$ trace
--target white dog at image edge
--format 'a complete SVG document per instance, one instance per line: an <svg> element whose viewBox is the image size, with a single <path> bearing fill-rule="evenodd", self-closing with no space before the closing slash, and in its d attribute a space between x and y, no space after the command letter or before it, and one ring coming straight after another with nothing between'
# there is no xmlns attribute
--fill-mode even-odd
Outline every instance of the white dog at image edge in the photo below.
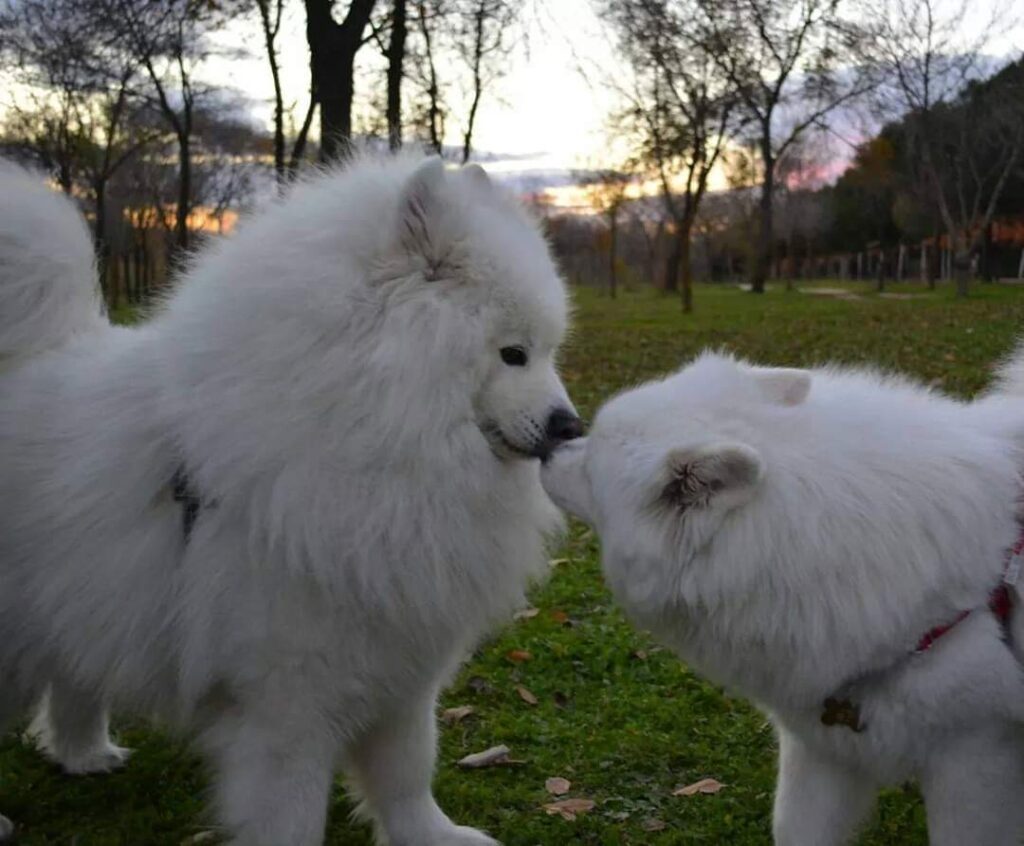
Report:
<svg viewBox="0 0 1024 846"><path fill-rule="evenodd" d="M42 701L33 726L43 750L72 774L108 770L125 756L108 738L106 706L165 714L193 730L214 771L215 818L231 842L248 846L303 846L322 842L333 773L339 765L354 782L381 841L396 846L478 846L495 840L449 820L432 798L437 690L484 632L511 616L531 578L543 569L547 543L561 520L539 485L538 459L581 428L552 363L568 319L565 293L535 223L476 166L449 172L436 160L364 158L339 171L316 176L199 257L153 319L135 328L114 328L100 317L89 232L72 204L12 165L0 172L0 726Z"/></svg>
<svg viewBox="0 0 1024 846"><path fill-rule="evenodd" d="M924 793L931 844L935 846L1012 846L1024 836L1024 614L1014 588L999 587L1021 532L1022 471L1024 467L1024 353L1005 367L998 389L971 403L960 403L905 380L866 370L827 368L809 371L757 368L723 355L705 354L673 376L624 393L604 405L588 436L557 451L542 471L542 482L554 501L595 527L603 545L603 567L612 589L632 619L661 638L700 673L750 698L770 716L779 733L780 759L774 818L775 842L784 846L836 846L850 841L872 808L879 787L917 778ZM988 607L993 590L1014 606L1003 622Z"/></svg>

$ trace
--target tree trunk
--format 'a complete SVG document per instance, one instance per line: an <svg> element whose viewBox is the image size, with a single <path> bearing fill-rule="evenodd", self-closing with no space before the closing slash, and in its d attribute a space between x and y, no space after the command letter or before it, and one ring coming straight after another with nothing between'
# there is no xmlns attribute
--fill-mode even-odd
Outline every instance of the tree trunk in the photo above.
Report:
<svg viewBox="0 0 1024 846"><path fill-rule="evenodd" d="M950 233L950 240L951 244L950 257L951 271L955 281L957 298L963 298L968 297L970 281L971 247L971 239L965 234L961 236Z"/></svg>
<svg viewBox="0 0 1024 846"><path fill-rule="evenodd" d="M321 144L320 157L323 163L345 159L350 155L352 135L351 114L354 91L353 75L355 62L344 68L337 67L335 84L320 93Z"/></svg>
<svg viewBox="0 0 1024 846"><path fill-rule="evenodd" d="M270 4L270 0L258 0L258 7L260 12L268 61L274 90L274 162L277 185L281 186L287 181L287 166L285 156L284 115L284 104L275 45L275 40L279 27L281 10L279 6L274 7L277 11L276 23L272 18Z"/></svg>
<svg viewBox="0 0 1024 846"><path fill-rule="evenodd" d="M387 116L389 147L393 152L402 146L402 118L401 93L407 29L406 18L406 0L394 0L391 35L388 47L387 92Z"/></svg>
<svg viewBox="0 0 1024 846"><path fill-rule="evenodd" d="M440 90L434 57L431 28L427 20L425 5L421 0L417 7L420 30L423 39L429 74L428 96L429 102L429 124L430 146L438 156L442 155L443 149L443 131L441 127Z"/></svg>
<svg viewBox="0 0 1024 846"><path fill-rule="evenodd" d="M678 236L679 247L682 305L683 312L688 314L693 312L693 286L691 256L691 222L682 227Z"/></svg>
<svg viewBox="0 0 1024 846"><path fill-rule="evenodd" d="M609 273L609 293L611 298L615 299L617 295L617 244L618 238L617 213L613 212L610 216L610 250Z"/></svg>
<svg viewBox="0 0 1024 846"><path fill-rule="evenodd" d="M191 197L191 157L190 134L187 130L179 136L179 186L175 225L175 243L176 251L185 252L189 246L189 238L188 219L190 211Z"/></svg>
<svg viewBox="0 0 1024 846"><path fill-rule="evenodd" d="M983 235L980 242L979 275L983 282L990 282L994 281L994 275L992 271L991 251L993 240L992 225L990 221L984 228Z"/></svg>
<svg viewBox="0 0 1024 846"><path fill-rule="evenodd" d="M107 275L107 269L109 252L106 229L107 224L106 203L105 197L106 179L97 179L94 183L95 209L95 221L94 242L97 261L97 269L99 278L109 301L110 291L106 289L108 284Z"/></svg>
<svg viewBox="0 0 1024 846"><path fill-rule="evenodd" d="M317 104L315 91L311 89L310 96L310 102L302 125L295 139L292 149L287 170L289 178L294 178L302 161L304 155L308 137Z"/></svg>
<svg viewBox="0 0 1024 846"><path fill-rule="evenodd" d="M484 28L486 10L484 2L480 2L476 12L475 23L475 37L472 69L473 73L473 96L468 116L464 138L462 157L462 164L467 163L471 155L473 131L477 112L482 93L482 82L481 69L483 50Z"/></svg>
<svg viewBox="0 0 1024 846"><path fill-rule="evenodd" d="M786 244L786 276L785 291L792 292L795 288L796 264L793 233L790 231Z"/></svg>
<svg viewBox="0 0 1024 846"><path fill-rule="evenodd" d="M928 290L935 290L941 271L942 252L941 243L941 236L937 231L934 240L935 243L934 250L928 249Z"/></svg>
<svg viewBox="0 0 1024 846"><path fill-rule="evenodd" d="M678 291L678 286L682 256L682 243L679 231L679 225L677 222L676 227L676 236L673 240L672 248L666 260L666 267L664 281L664 290L670 293L674 293Z"/></svg>
<svg viewBox="0 0 1024 846"><path fill-rule="evenodd" d="M331 162L350 154L352 129L351 116L354 88L354 63L356 54L362 45L362 37L376 0L353 0L342 23L337 23L332 16L333 0L305 0L307 12L307 39L310 50L312 84L320 109L321 133L320 161Z"/></svg>
<svg viewBox="0 0 1024 846"><path fill-rule="evenodd" d="M751 278L751 292L760 294L765 292L765 285L772 258L773 247L774 169L774 159L771 148L770 124L763 128L763 135L761 141L761 149L764 171L764 176L760 198L760 222L758 242L756 248Z"/></svg>

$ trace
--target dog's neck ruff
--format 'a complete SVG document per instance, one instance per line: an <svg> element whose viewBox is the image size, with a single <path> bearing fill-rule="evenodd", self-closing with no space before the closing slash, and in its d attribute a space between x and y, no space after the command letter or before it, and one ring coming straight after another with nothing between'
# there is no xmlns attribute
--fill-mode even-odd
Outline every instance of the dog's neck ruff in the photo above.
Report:
<svg viewBox="0 0 1024 846"><path fill-rule="evenodd" d="M1003 627L1005 637L1013 605L1010 590L1018 584L1024 564L1024 523L1022 523L1018 538L1014 545L1007 550L1004 565L1004 574L999 584L990 594L987 607ZM821 722L827 726L846 726L858 734L867 727L861 722L859 704L851 697L851 691L866 675L842 686L840 691L827 698L822 705ZM950 622L935 627L924 634L909 655L915 656L927 652L939 639L952 630L977 609L968 609L961 612ZM875 677L878 672L866 674Z"/></svg>

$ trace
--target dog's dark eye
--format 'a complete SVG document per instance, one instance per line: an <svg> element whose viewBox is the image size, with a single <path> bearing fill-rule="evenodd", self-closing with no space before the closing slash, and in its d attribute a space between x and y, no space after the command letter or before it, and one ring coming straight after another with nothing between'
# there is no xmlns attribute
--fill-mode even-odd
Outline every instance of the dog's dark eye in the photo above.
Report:
<svg viewBox="0 0 1024 846"><path fill-rule="evenodd" d="M502 360L506 365L518 367L522 367L526 366L528 359L526 351L522 347L516 346L501 347L500 353Z"/></svg>

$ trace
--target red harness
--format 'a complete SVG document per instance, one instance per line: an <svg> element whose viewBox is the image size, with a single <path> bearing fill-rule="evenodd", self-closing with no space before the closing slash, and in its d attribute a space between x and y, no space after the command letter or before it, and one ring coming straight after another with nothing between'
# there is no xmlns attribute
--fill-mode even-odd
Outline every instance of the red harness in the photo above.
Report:
<svg viewBox="0 0 1024 846"><path fill-rule="evenodd" d="M1024 560L1024 527L1022 527L1020 536L1014 546L1007 550L1003 578L1000 583L990 594L988 605L989 609L1003 626L1007 627L1012 607L1009 588L1017 583ZM915 655L924 652L931 648L935 642L970 615L971 610L962 611L952 622L936 627L924 634L913 651Z"/></svg>
<svg viewBox="0 0 1024 846"><path fill-rule="evenodd" d="M1017 585L1024 562L1024 524L1018 540L1006 553L1003 577L1000 584L994 589L989 598L988 607L1000 622L1006 633L1012 608L1010 588ZM874 675L869 673L844 685L834 694L823 701L820 722L827 726L846 726L856 733L864 731L866 727L861 720L860 707L854 696L857 684ZM920 654L930 649L936 641L965 619L972 611L963 611L951 622L931 629L920 640L911 654Z"/></svg>

